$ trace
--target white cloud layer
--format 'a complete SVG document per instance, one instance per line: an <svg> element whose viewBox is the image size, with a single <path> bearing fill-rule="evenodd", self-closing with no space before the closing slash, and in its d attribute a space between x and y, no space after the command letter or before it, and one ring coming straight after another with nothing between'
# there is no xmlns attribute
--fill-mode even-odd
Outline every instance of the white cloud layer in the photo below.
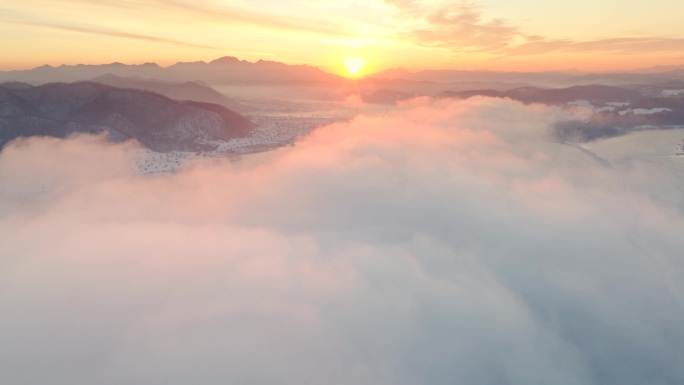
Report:
<svg viewBox="0 0 684 385"><path fill-rule="evenodd" d="M272 153L260 161L198 163L176 174L153 176L134 175L128 155L132 144L112 145L87 136L63 140L41 138L16 142L0 152L0 382L8 384L458 384L674 384L683 382L684 310L680 306L684 259L684 208L663 170L635 160L616 170L607 169L574 148L552 142L548 130L559 111L498 100L476 98L460 102L417 100L384 117L364 117L319 129L296 145ZM668 194L656 194L666 184Z"/></svg>

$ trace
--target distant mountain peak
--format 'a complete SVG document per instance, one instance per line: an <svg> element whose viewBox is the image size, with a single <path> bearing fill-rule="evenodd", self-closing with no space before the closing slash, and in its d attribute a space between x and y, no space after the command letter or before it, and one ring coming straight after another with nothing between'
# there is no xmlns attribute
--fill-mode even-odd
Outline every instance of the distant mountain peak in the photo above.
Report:
<svg viewBox="0 0 684 385"><path fill-rule="evenodd" d="M281 62L266 60L261 59L254 63L260 65L283 66L287 66L287 65Z"/></svg>
<svg viewBox="0 0 684 385"><path fill-rule="evenodd" d="M242 62L237 58L232 56L225 56L220 58L219 58L212 61L208 64L231 64L238 63Z"/></svg>
<svg viewBox="0 0 684 385"><path fill-rule="evenodd" d="M207 65L208 63L204 61L195 61L193 62L178 62L170 66L169 68L184 66L189 65Z"/></svg>

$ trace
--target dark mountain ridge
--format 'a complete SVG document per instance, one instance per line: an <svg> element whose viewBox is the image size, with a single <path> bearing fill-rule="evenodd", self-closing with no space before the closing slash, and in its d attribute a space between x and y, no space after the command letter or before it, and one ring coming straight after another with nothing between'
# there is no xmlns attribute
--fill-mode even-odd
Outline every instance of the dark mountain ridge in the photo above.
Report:
<svg viewBox="0 0 684 385"><path fill-rule="evenodd" d="M393 69L379 72L368 76L370 78L400 79L418 81L429 81L443 83L478 82L523 83L538 87L563 87L598 84L617 86L623 86L633 84L647 84L662 83L670 81L684 80L684 68L674 66L666 69L653 69L651 71L611 72L594 73L573 71L523 72L484 71L456 70L427 70L412 72L402 69Z"/></svg>
<svg viewBox="0 0 684 385"><path fill-rule="evenodd" d="M561 121L556 124L556 133L562 140L587 140L624 134L633 130L642 129L677 127L684 126L684 96L661 97L657 96L666 87L677 87L682 84L677 81L671 81L660 85L633 85L625 88L600 85L577 86L559 89L547 89L532 87L517 88L507 91L485 90L457 91L448 91L440 93L436 97L465 99L476 96L508 98L528 104L533 103L568 106L574 102L581 101L594 109L594 113L585 120L577 120Z"/></svg>
<svg viewBox="0 0 684 385"><path fill-rule="evenodd" d="M73 133L106 133L110 140L117 141L136 139L149 148L158 151L196 151L212 149L211 141L224 140L247 135L252 125L246 117L219 105L192 101L179 102L154 92L114 87L92 82L54 83L22 89L6 88L0 84L0 147L14 138L39 135L58 137L65 137Z"/></svg>
<svg viewBox="0 0 684 385"><path fill-rule="evenodd" d="M340 76L328 73L316 67L305 65L290 65L278 62L260 60L256 62L251 62L239 60L233 57L224 57L208 63L203 61L193 62L182 62L166 67L162 67L154 63L148 63L137 65L128 65L117 63L98 65L63 65L56 67L46 65L28 70L0 71L0 81L19 81L34 84L42 84L54 82L67 82L86 81L109 74L121 77L136 77L157 79L165 81L185 82L189 80L197 80L214 85L224 85L233 84L248 85L253 84L257 85L274 84L278 85L301 84L313 85L318 84L334 84L343 83L347 80Z"/></svg>
<svg viewBox="0 0 684 385"><path fill-rule="evenodd" d="M436 95L437 98L455 98L464 99L476 96L482 96L508 98L525 103L559 104L566 103L578 100L585 100L596 103L602 103L614 101L619 102L631 102L640 100L644 97L638 90L601 85L584 85L565 88L555 88L521 87L506 91L491 90L445 91Z"/></svg>
<svg viewBox="0 0 684 385"><path fill-rule="evenodd" d="M46 65L28 70L0 71L0 81L20 81L36 84L42 84L52 82L64 82L85 81L108 74L124 77L137 77L179 82L192 81L200 81L213 85L297 85L342 86L348 83L349 79L322 70L314 66L285 64L280 62L261 60L251 62L227 56L211 61L181 62L165 67L152 63L133 65L114 63L98 65L63 65L55 67ZM462 91L468 83L487 83L498 86L485 86L501 90L513 88L508 86L525 84L537 87L566 87L580 85L600 84L618 86L633 84L653 84L671 81L684 80L684 67L680 66L665 67L623 72L601 72L595 73L572 70L535 72L513 72L478 70L426 70L413 72L400 68L391 69L371 74L359 80L365 82L392 81L396 83L400 81L427 82L446 84L463 84ZM423 93L425 90L401 88L397 91ZM383 86L382 88L396 88Z"/></svg>
<svg viewBox="0 0 684 385"><path fill-rule="evenodd" d="M122 77L110 73L91 79L90 81L115 87L151 91L168 97L175 100L182 101L190 100L215 104L219 104L232 110L240 112L248 111L250 108L235 100L224 95L207 85L197 81L176 82L136 77Z"/></svg>

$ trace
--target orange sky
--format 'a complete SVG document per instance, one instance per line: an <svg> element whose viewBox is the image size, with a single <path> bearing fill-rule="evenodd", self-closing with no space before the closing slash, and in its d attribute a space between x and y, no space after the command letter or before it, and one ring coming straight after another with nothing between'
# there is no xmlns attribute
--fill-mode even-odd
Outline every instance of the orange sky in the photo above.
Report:
<svg viewBox="0 0 684 385"><path fill-rule="evenodd" d="M684 65L684 24L680 21L684 6L682 0L657 0L637 3L580 0L559 4L535 0L506 1L502 0L463 1L443 0L333 0L329 1L221 0L63 0L59 1L31 0L14 1L0 0L0 48L4 54L0 60L0 69L24 69L46 64L97 64L118 61L132 64L153 61L165 66L180 61L210 60L229 55L252 61L261 59L319 66L332 72L345 73L344 62L350 58L359 58L367 62L364 73L400 66L414 70L434 68L534 71L566 69L593 70L631 69L659 65Z"/></svg>

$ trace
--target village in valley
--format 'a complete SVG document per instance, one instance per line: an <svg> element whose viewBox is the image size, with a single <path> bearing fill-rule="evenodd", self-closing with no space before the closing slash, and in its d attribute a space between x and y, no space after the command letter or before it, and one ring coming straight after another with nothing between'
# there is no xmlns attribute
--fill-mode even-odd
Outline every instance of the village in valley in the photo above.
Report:
<svg viewBox="0 0 684 385"><path fill-rule="evenodd" d="M236 161L243 155L261 152L288 145L293 145L299 139L319 127L338 122L349 121L353 116L284 115L254 115L249 118L255 126L249 136L235 138L228 141L212 141L206 143L215 146L215 150L198 152L181 151L159 152L144 148L136 149L133 157L137 171L143 174L166 173L175 171L197 159L228 159Z"/></svg>

